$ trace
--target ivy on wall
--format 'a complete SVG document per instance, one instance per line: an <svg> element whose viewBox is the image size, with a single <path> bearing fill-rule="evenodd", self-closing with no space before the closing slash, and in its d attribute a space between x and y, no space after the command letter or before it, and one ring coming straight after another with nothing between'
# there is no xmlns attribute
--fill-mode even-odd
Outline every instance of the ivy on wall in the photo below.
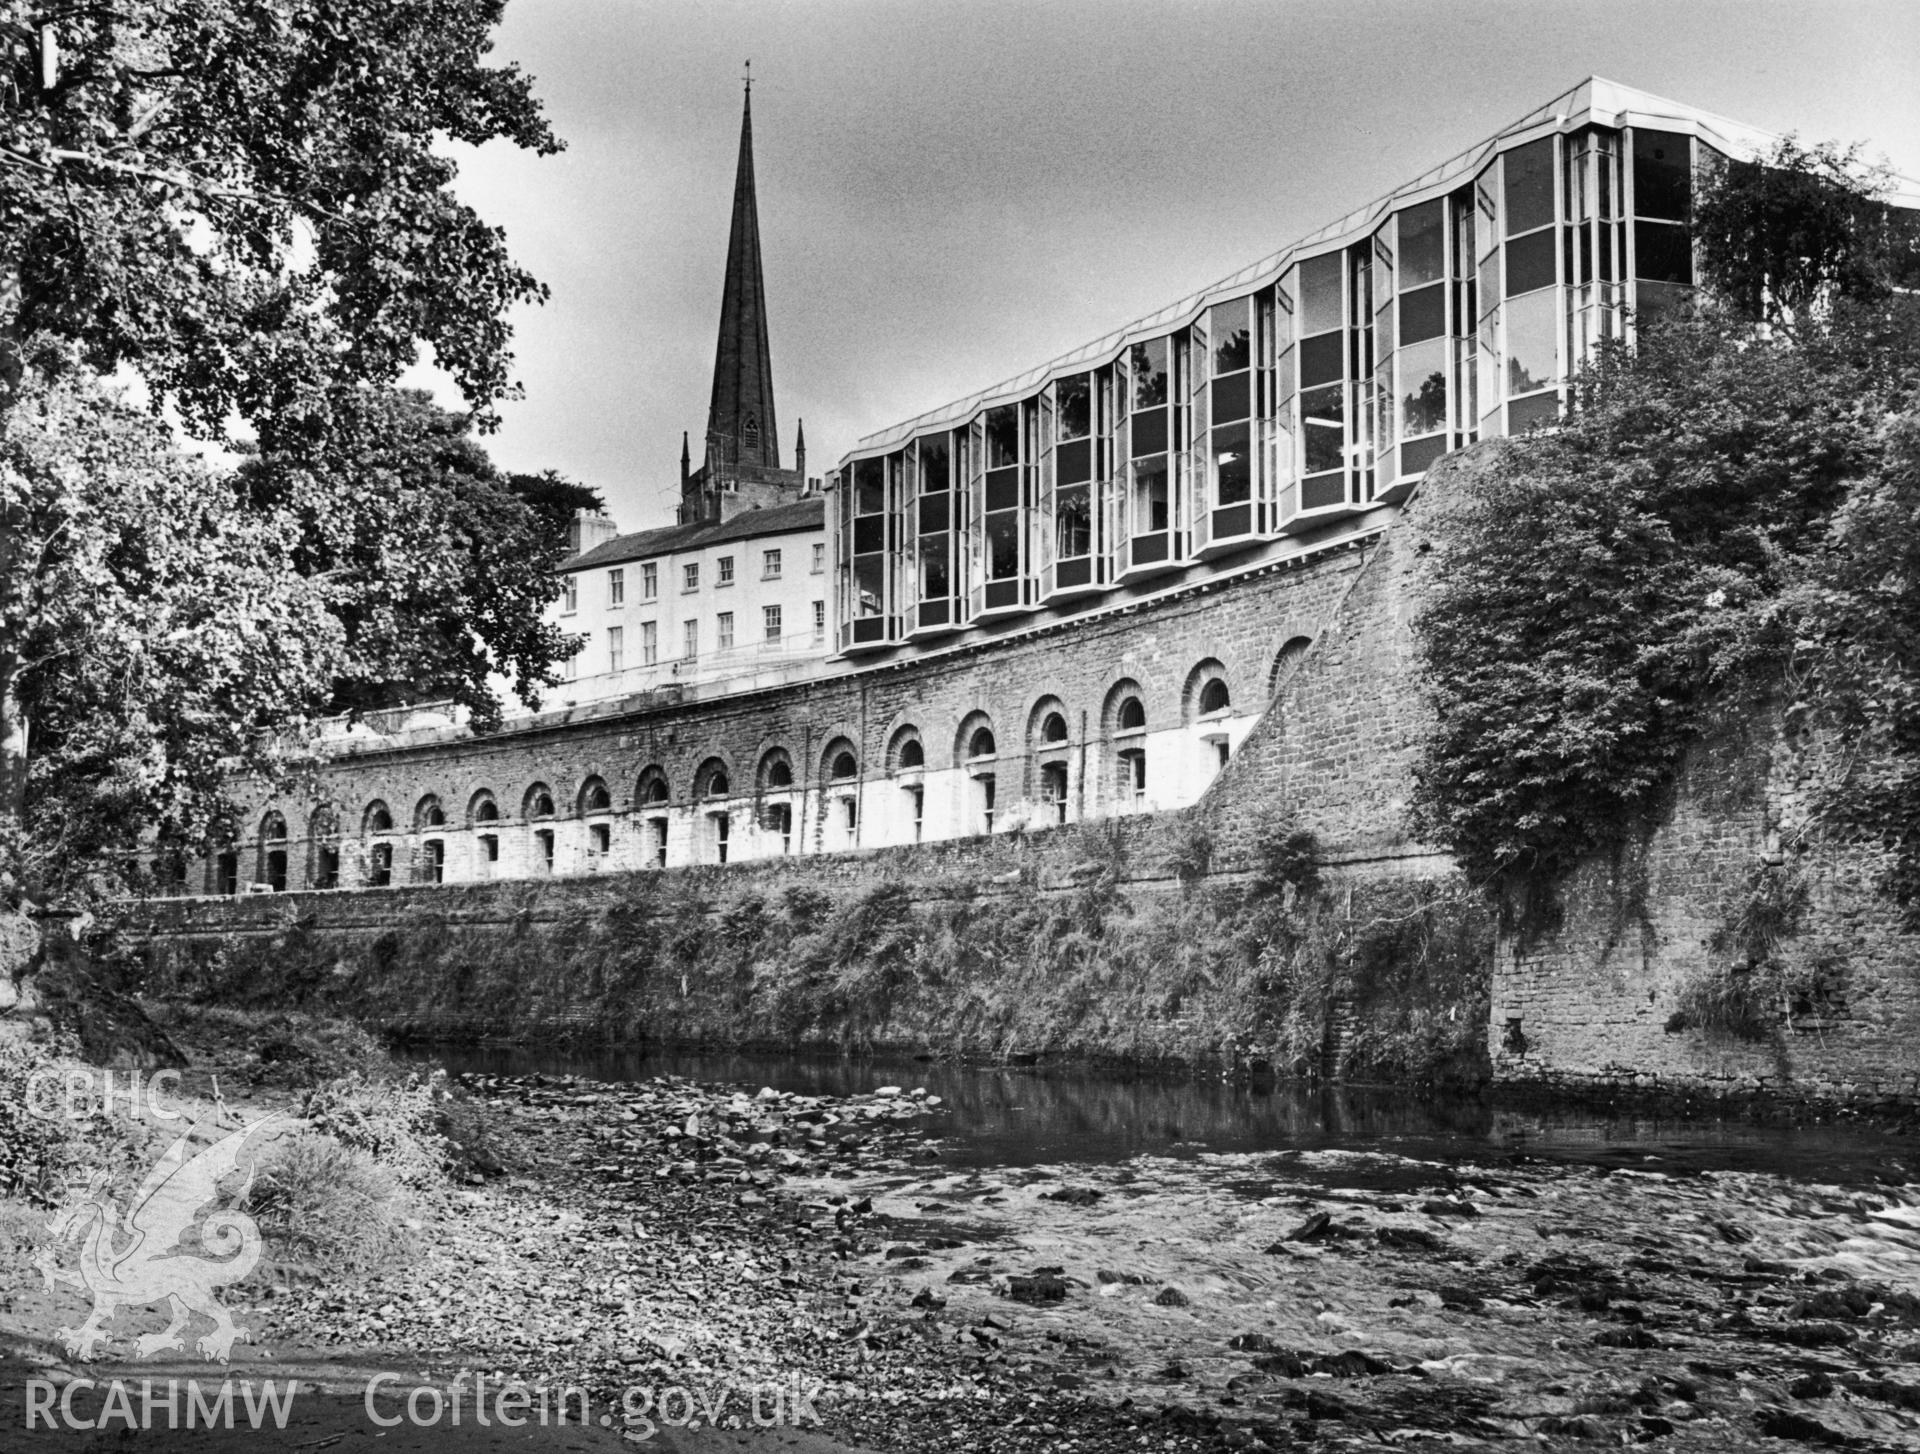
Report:
<svg viewBox="0 0 1920 1454"><path fill-rule="evenodd" d="M1619 843L1655 810L1713 713L1767 696L1863 750L1838 755L1849 767L1821 785L1820 818L1920 856L1920 551L1911 545L1920 524L1920 304L1887 286L1898 257L1881 266L1859 255L1904 236L1825 153L1783 149L1771 167L1734 168L1708 183L1700 210L1709 219L1773 217L1768 225L1805 227L1798 211L1830 209L1835 224L1867 229L1859 248L1808 259L1809 277L1782 276L1791 247L1755 248L1727 260L1695 311L1642 328L1634 347L1608 346L1576 380L1561 424L1513 439L1430 494L1432 590L1414 628L1425 690L1435 721L1416 774L1415 810L1425 831L1450 846L1475 880L1557 877L1584 855ZM1782 187L1775 172L1821 163L1805 186ZM1764 306L1779 289L1794 299L1792 314Z"/></svg>

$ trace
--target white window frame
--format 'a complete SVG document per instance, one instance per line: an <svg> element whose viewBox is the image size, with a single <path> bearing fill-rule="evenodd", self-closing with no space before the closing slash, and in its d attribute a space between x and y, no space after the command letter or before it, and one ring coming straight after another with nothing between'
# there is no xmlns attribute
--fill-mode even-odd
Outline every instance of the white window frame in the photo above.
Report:
<svg viewBox="0 0 1920 1454"><path fill-rule="evenodd" d="M735 577L734 564L734 557L730 555L717 557L716 587L729 587L734 584Z"/></svg>
<svg viewBox="0 0 1920 1454"><path fill-rule="evenodd" d="M717 613L716 651L730 650L734 644L734 613L730 611Z"/></svg>
<svg viewBox="0 0 1920 1454"><path fill-rule="evenodd" d="M642 599L653 600L658 598L658 563L648 562L641 565L641 581Z"/></svg>
<svg viewBox="0 0 1920 1454"><path fill-rule="evenodd" d="M778 548L768 548L763 551L763 579L770 580L781 579L783 570L782 550Z"/></svg>
<svg viewBox="0 0 1920 1454"><path fill-rule="evenodd" d="M783 619L783 608L780 603L763 605L763 623L765 641L776 642L782 639Z"/></svg>
<svg viewBox="0 0 1920 1454"><path fill-rule="evenodd" d="M608 605L611 609L621 607L625 604L625 584L623 568L612 568L607 571Z"/></svg>

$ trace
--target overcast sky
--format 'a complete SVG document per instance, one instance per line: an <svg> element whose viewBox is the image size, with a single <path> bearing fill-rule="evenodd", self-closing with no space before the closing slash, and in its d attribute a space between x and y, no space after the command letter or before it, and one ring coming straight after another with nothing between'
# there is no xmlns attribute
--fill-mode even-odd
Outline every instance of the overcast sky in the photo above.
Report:
<svg viewBox="0 0 1920 1454"><path fill-rule="evenodd" d="M526 390L488 446L510 470L554 469L602 491L626 531L670 521L682 430L691 430L698 464L712 369L740 115L742 61L753 60L756 167L782 454L790 467L795 420L805 417L811 474L822 474L861 436L1015 374L1213 281L1410 178L1593 74L1808 140L1864 141L1908 175L1920 174L1920 0L1610 3L1606 0L1225 0L1143 4L1136 0L511 0L496 53L526 68L568 151L540 160L501 146L462 153L461 191L553 292L546 306L516 313L517 373Z"/></svg>

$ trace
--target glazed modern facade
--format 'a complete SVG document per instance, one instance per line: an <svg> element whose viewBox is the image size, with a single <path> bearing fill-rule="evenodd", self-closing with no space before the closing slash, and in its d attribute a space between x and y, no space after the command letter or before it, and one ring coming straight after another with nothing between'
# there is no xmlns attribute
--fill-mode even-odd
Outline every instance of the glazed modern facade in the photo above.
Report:
<svg viewBox="0 0 1920 1454"><path fill-rule="evenodd" d="M1206 290L1018 378L866 438L834 471L824 501L772 453L745 473L734 444L772 415L770 374L749 390L717 387L708 462L696 473L682 444L680 524L579 546L554 618L589 639L580 674L549 708L485 740L430 714L342 729L313 800L270 796L253 804L251 833L199 866L203 890L358 887L679 867L938 841L1185 807L1203 797L1263 727L1326 734L1324 758L1295 742L1322 797L1397 718L1380 700L1328 705L1294 723L1287 702L1399 512L1396 506L1449 450L1550 423L1562 409L1567 381L1597 347L1683 299L1694 280L1690 217L1696 177L1720 158L1762 154L1772 139L1707 114L1593 79L1387 196ZM715 378L759 355L754 309L757 248L736 245Z"/></svg>
<svg viewBox="0 0 1920 1454"><path fill-rule="evenodd" d="M853 655L891 651L1132 588L1234 554L1348 523L1402 498L1439 456L1478 439L1519 432L1557 417L1567 379L1601 342L1672 305L1694 284L1689 219L1695 174L1721 157L1753 155L1769 138L1720 118L1594 78L1377 202L1206 290L1031 373L868 438L844 460L830 487L836 649Z"/></svg>

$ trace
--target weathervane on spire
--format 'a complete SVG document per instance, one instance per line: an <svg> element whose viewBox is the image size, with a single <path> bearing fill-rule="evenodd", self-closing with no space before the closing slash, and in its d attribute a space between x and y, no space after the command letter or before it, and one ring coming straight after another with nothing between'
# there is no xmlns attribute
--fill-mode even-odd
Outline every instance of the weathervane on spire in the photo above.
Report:
<svg viewBox="0 0 1920 1454"><path fill-rule="evenodd" d="M745 70L745 74L743 78L747 94L750 95L752 81L751 74L751 59L744 61Z"/></svg>

